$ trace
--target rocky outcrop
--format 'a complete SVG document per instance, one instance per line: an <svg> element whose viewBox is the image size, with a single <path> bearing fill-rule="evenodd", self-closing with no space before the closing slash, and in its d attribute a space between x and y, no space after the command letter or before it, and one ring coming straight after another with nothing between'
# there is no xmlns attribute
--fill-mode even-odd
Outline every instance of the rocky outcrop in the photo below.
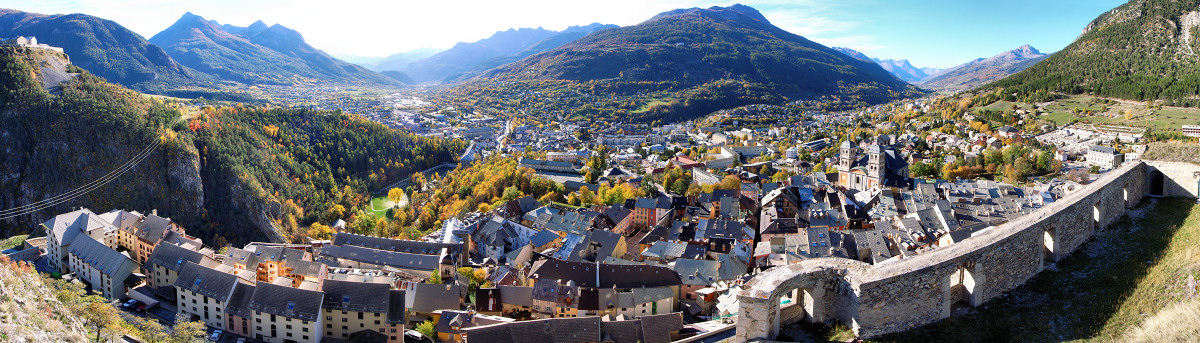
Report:
<svg viewBox="0 0 1200 343"><path fill-rule="evenodd" d="M0 341L9 342L88 342L87 331L81 321L53 296L51 291L42 281L32 267L25 264L10 264L4 260L0 263L0 290Z"/></svg>

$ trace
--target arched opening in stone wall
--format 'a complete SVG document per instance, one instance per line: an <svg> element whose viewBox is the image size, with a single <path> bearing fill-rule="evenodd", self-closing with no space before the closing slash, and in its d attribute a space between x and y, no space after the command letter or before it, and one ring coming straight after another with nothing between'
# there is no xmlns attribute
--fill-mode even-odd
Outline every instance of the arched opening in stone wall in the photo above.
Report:
<svg viewBox="0 0 1200 343"><path fill-rule="evenodd" d="M976 269L974 263L965 263L957 268L955 272L950 276L950 285L946 299L945 308L950 311L950 315L964 308L977 306L981 303L980 288L981 277L976 273Z"/></svg>
<svg viewBox="0 0 1200 343"><path fill-rule="evenodd" d="M1130 201L1129 191L1128 184L1126 184L1123 189L1123 197L1124 205L1127 209L1131 206Z"/></svg>
<svg viewBox="0 0 1200 343"><path fill-rule="evenodd" d="M1150 174L1150 190L1149 194L1153 196L1165 196L1165 180L1163 173L1155 168Z"/></svg>
<svg viewBox="0 0 1200 343"><path fill-rule="evenodd" d="M1093 207L1093 217L1094 229L1099 230L1101 227L1101 214L1099 206L1099 203L1096 203Z"/></svg>
<svg viewBox="0 0 1200 343"><path fill-rule="evenodd" d="M1043 238L1044 242L1043 257L1044 264L1055 262L1056 258L1055 254L1056 250L1055 248L1056 244L1056 230L1054 226L1050 225L1045 228Z"/></svg>

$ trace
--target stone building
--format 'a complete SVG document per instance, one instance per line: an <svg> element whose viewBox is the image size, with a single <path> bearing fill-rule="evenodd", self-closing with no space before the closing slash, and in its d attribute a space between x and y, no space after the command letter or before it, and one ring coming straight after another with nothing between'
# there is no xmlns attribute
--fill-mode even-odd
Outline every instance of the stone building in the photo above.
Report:
<svg viewBox="0 0 1200 343"><path fill-rule="evenodd" d="M858 145L850 139L842 143L837 167L839 184L848 188L860 190L868 190L873 188L892 187L904 188L910 184L909 171L909 166L905 158L892 148L880 142L873 143L868 147L866 156L860 156Z"/></svg>
<svg viewBox="0 0 1200 343"><path fill-rule="evenodd" d="M274 283L258 282L247 308L253 311L254 325L254 339L274 343L296 342L297 343L318 342L322 339L324 324L321 308L325 294L319 291L289 287L290 282L281 278Z"/></svg>
<svg viewBox="0 0 1200 343"><path fill-rule="evenodd" d="M237 276L191 262L185 262L175 282L176 294L177 318L200 321L209 326L219 329L225 329L227 321L225 316L227 307L234 292L234 288L239 282Z"/></svg>
<svg viewBox="0 0 1200 343"><path fill-rule="evenodd" d="M127 290L127 282L138 268L138 264L127 256L109 247L87 235L81 235L68 249L70 270L80 279L86 281L91 287L93 291L110 300L115 300L125 297Z"/></svg>
<svg viewBox="0 0 1200 343"><path fill-rule="evenodd" d="M1092 166L1097 166L1103 169L1115 169L1124 163L1124 155L1115 149L1110 147L1105 146L1095 145L1088 150L1086 157L1088 163Z"/></svg>
<svg viewBox="0 0 1200 343"><path fill-rule="evenodd" d="M324 302L322 306L325 324L323 329L325 338L339 338L346 339L361 331L373 331L386 335L389 343L404 342L405 292L401 290L391 290L388 283L361 282L329 280L324 283Z"/></svg>

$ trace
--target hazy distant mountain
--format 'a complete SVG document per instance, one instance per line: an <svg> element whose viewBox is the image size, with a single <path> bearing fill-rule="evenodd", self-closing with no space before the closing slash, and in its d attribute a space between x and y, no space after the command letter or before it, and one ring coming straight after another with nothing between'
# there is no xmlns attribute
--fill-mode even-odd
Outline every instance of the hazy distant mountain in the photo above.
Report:
<svg viewBox="0 0 1200 343"><path fill-rule="evenodd" d="M395 80L358 66L331 57L325 53L307 44L298 32L278 24L271 26L259 21L247 27L221 25L215 21L210 21L189 12L183 15L175 24L151 38L150 42L157 44L180 63L191 68L228 80L249 84L293 84L298 82L321 81L393 86L398 85Z"/></svg>
<svg viewBox="0 0 1200 343"><path fill-rule="evenodd" d="M595 23L585 26L573 26L557 34L535 44L517 53L494 57L473 66L468 70L456 75L447 76L447 81L460 80L468 79L478 75L490 69L512 63L541 52L547 51L577 40L593 32L604 29L620 27L616 25Z"/></svg>
<svg viewBox="0 0 1200 343"><path fill-rule="evenodd" d="M900 79L910 83L917 83L943 71L943 69L930 67L926 68L919 68L915 67L906 59L887 59L883 60L869 57L858 51L849 48L841 47L832 48L849 56L857 59L876 63Z"/></svg>
<svg viewBox="0 0 1200 343"><path fill-rule="evenodd" d="M381 74L407 85L415 84L414 80L406 74L399 71L389 70L381 72Z"/></svg>
<svg viewBox="0 0 1200 343"><path fill-rule="evenodd" d="M1039 63L991 85L1027 95L1050 92L1060 92L1072 94L1091 94L1139 101L1166 100L1165 105L1184 106L1200 106L1200 7L1196 1L1154 0L1133 0L1099 16L1088 25L1073 43Z"/></svg>
<svg viewBox="0 0 1200 343"><path fill-rule="evenodd" d="M1016 49L999 54L990 58L980 58L950 69L938 75L929 78L919 83L921 87L945 91L959 91L969 89L990 83L1021 71L1045 59L1050 55L1042 53L1027 44Z"/></svg>
<svg viewBox="0 0 1200 343"><path fill-rule="evenodd" d="M876 62L876 60L856 50L844 47L832 47L832 49L859 60L871 62Z"/></svg>
<svg viewBox="0 0 1200 343"><path fill-rule="evenodd" d="M184 68L159 47L152 44L141 36L110 20L82 14L56 15L47 15L0 9L0 37L35 36L39 42L63 48L74 64L110 81L143 91L156 90L195 83L197 78L204 78Z"/></svg>
<svg viewBox="0 0 1200 343"><path fill-rule="evenodd" d="M359 64L379 72L386 71L397 71L402 70L415 61L429 57L445 50L442 49L428 48L423 48L390 55L370 63L359 63Z"/></svg>
<svg viewBox="0 0 1200 343"><path fill-rule="evenodd" d="M489 71L478 77L477 81L526 81L559 80L569 82L596 81L596 87L628 88L642 82L649 84L659 83L681 93L690 92L703 95L678 104L681 112L698 113L737 106L766 98L809 97L837 94L856 96L868 103L918 94L916 88L896 78L875 63L858 60L774 26L756 10L747 6L735 5L730 7L694 8L665 12L637 25L601 30L562 46ZM736 82L739 90L725 89L726 81ZM686 117L689 113L671 113L672 116ZM745 90L754 94L734 94Z"/></svg>
<svg viewBox="0 0 1200 343"><path fill-rule="evenodd" d="M471 77L489 69L513 62L534 54L555 48L571 42L595 31L616 26L596 23L586 26L573 26L560 32L538 28L534 29L526 28L500 31L488 38L471 43L461 42L452 48L429 57L410 63L402 69L417 82L440 82Z"/></svg>

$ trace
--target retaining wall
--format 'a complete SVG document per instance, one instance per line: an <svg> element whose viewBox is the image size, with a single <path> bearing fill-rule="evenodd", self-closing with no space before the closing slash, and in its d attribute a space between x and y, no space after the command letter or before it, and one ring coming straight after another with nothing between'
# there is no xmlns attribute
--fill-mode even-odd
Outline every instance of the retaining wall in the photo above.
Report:
<svg viewBox="0 0 1200 343"><path fill-rule="evenodd" d="M841 321L852 328L860 337L872 337L922 326L949 317L953 306L976 306L1024 283L1043 269L1047 261L1056 261L1067 255L1089 239L1097 228L1106 226L1137 204L1146 195L1148 166L1141 161L1127 164L1104 175L1090 185L1015 221L977 233L963 242L905 259L873 265L846 259L814 259L787 266L774 268L754 277L738 296L741 303L737 333L738 341L774 338L779 328L801 318L813 322ZM781 313L779 299L796 289L803 289L806 317Z"/></svg>

